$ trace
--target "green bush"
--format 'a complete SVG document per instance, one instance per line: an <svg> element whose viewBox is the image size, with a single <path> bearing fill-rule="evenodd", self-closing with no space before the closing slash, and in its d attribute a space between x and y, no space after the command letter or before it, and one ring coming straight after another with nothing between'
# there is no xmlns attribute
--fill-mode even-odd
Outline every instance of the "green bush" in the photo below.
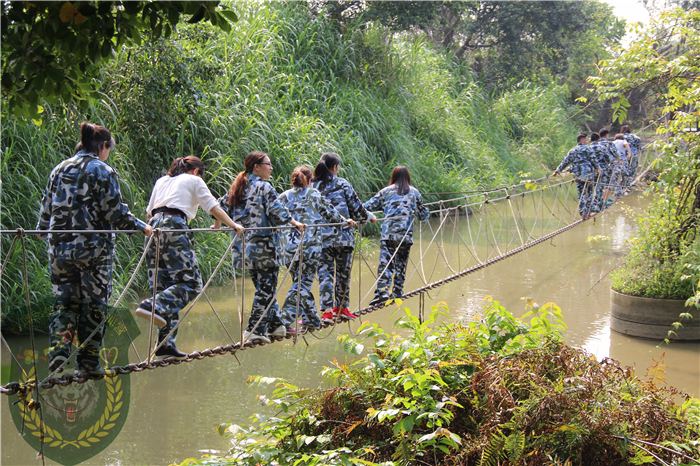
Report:
<svg viewBox="0 0 700 466"><path fill-rule="evenodd" d="M516 319L495 301L488 300L483 318L470 322L440 323L447 308L435 306L424 323L406 309L395 325L409 332L406 338L367 322L360 327L368 345L347 336L338 337L350 359L366 353L358 361L336 362L324 371L326 386L307 390L275 377L250 377L249 384L275 387L271 396L259 395L259 399L275 411L272 415L256 414L250 426L223 424L216 429L222 435L232 437L232 448L227 456L185 460L182 465L206 464L229 465L283 464L306 465L476 465L527 466L581 464L634 465L660 460L667 464L685 463L700 454L700 403L689 397L679 408L672 401L677 392L657 385L664 365L652 364L645 379L638 379L612 359L599 362L583 350L566 346L561 339L565 327L560 309L550 303L523 316L526 320Z"/></svg>
<svg viewBox="0 0 700 466"><path fill-rule="evenodd" d="M654 197L647 211L638 218L638 235L628 240L631 248L627 261L610 275L612 288L621 293L641 297L661 299L687 299L695 294L695 287L700 277L699 271L686 265L700 253L700 239L696 238L686 242L673 233L680 225L677 214L678 202L678 191L672 187Z"/></svg>

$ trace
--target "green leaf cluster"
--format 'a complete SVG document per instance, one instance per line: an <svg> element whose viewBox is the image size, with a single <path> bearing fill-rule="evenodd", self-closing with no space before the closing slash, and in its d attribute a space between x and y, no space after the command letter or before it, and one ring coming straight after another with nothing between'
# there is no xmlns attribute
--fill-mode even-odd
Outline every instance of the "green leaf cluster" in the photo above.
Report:
<svg viewBox="0 0 700 466"><path fill-rule="evenodd" d="M674 390L658 387L660 363L651 368L648 381L634 378L630 370L609 359L599 362L584 351L564 345L561 340L565 327L560 309L551 303L541 307L527 299L530 310L523 319L516 319L495 301L487 297L483 315L468 322L449 322L444 303L434 307L424 322L407 309L402 309L394 327L407 337L385 331L377 324L362 323L360 331L366 342L362 344L347 335L338 338L351 359L364 352L365 357L339 362L324 370L325 387L305 391L285 380L268 377L251 377L250 382L257 386L275 386L271 397L259 396L262 403L274 409L274 415L252 415L252 426L221 424L217 432L232 439L232 448L227 456L188 460L182 464L381 465L525 465L606 464L629 465L655 457L667 463L692 460L700 454L700 402L689 397L680 407L673 403Z"/></svg>
<svg viewBox="0 0 700 466"><path fill-rule="evenodd" d="M74 103L84 109L100 98L100 70L116 53L123 45L140 45L145 41L169 37L184 16L189 16L188 22L195 23L205 20L227 32L231 30L230 22L237 22L237 16L232 10L220 7L219 1L137 2L119 1L101 1L2 2L2 71L1 80L3 97L7 99L9 108L14 116L39 119L43 103L56 104L60 100L66 104Z"/></svg>

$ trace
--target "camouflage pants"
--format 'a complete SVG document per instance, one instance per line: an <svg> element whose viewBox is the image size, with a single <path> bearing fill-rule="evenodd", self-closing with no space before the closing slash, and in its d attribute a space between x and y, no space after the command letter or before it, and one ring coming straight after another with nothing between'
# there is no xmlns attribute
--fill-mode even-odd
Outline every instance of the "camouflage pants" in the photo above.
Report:
<svg viewBox="0 0 700 466"><path fill-rule="evenodd" d="M100 326L108 306L112 285L112 252L83 260L65 259L53 256L49 260L49 270L53 291L56 298L49 324L49 360L58 356L69 357L72 345L85 345L77 354L77 366L89 369L95 368L99 363L99 355L105 331L105 326ZM96 332L90 340L84 341L96 328Z"/></svg>
<svg viewBox="0 0 700 466"><path fill-rule="evenodd" d="M625 168L625 163L623 160L620 165L614 164L613 167L613 171L610 182L611 186L611 191L617 196L621 196L623 192L624 175L623 172Z"/></svg>
<svg viewBox="0 0 700 466"><path fill-rule="evenodd" d="M192 232L181 233L161 233L157 277L155 277L156 253L156 238L154 237L146 255L148 266L148 279L151 292L153 292L155 281L156 291L154 310L166 320L166 326L158 329L158 343L167 338L167 342L164 346L174 347L177 334L177 329L168 337L168 333L175 328L179 321L179 312L201 292L203 286L194 249ZM178 217L162 215L157 215L149 221L153 228L188 230L188 226L184 219ZM152 302L150 297L147 301Z"/></svg>
<svg viewBox="0 0 700 466"><path fill-rule="evenodd" d="M579 200L578 208L581 216L591 214L596 212L594 202L594 195L595 183L588 181L576 181Z"/></svg>
<svg viewBox="0 0 700 466"><path fill-rule="evenodd" d="M279 267L274 267L249 269L250 275L256 289L255 297L252 304L251 313L246 330L251 332L260 318L260 322L253 333L264 335L268 332L272 332L284 323L281 317L281 312L277 303L275 296L278 280Z"/></svg>
<svg viewBox="0 0 700 466"><path fill-rule="evenodd" d="M316 306L316 302L311 289L318 269L318 259L313 257L308 257L303 260L300 274L298 261L293 262L290 267L290 273L293 278L293 284L288 292L282 308L282 317L286 326L291 327L295 326L295 317L300 317L304 325L316 327L320 327L321 323ZM299 295L298 314L297 311L297 293Z"/></svg>
<svg viewBox="0 0 700 466"><path fill-rule="evenodd" d="M350 273L352 268L353 256L353 248L347 246L343 247L324 247L322 252L318 269L320 304L322 309L337 307L339 310L349 307L350 287Z"/></svg>
<svg viewBox="0 0 700 466"><path fill-rule="evenodd" d="M379 277L375 292L375 297L386 297L393 298L402 296L407 265L412 244L391 240L382 240L380 244L380 254L378 272ZM389 291L392 287L392 275L393 277L393 288L391 294ZM392 261L391 259L395 251L396 253Z"/></svg>
<svg viewBox="0 0 700 466"><path fill-rule="evenodd" d="M603 205L603 197L605 189L609 187L610 181L612 174L612 167L607 167L609 168L602 169L601 173L597 179L598 181L595 186L595 193L594 208L596 212L602 211Z"/></svg>

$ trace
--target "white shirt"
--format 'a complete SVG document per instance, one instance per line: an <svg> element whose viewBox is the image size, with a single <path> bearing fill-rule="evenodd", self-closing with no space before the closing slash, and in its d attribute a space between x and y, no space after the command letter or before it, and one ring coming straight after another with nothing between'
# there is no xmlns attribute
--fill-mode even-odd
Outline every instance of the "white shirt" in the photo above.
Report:
<svg viewBox="0 0 700 466"><path fill-rule="evenodd" d="M218 201L212 194L201 177L185 173L173 177L167 175L158 179L153 189L147 209L147 213L152 216L153 210L161 207L165 207L182 210L187 216L188 221L192 220L196 215L199 205L206 213L210 213L211 209L218 205Z"/></svg>
<svg viewBox="0 0 700 466"><path fill-rule="evenodd" d="M623 157L627 157L627 150L624 146L625 142L624 140L614 140L613 143L620 154L621 158Z"/></svg>

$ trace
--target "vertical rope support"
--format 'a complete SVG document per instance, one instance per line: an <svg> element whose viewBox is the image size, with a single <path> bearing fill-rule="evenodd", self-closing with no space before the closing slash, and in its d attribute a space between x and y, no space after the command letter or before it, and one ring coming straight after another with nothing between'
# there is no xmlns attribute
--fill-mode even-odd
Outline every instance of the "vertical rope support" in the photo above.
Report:
<svg viewBox="0 0 700 466"><path fill-rule="evenodd" d="M362 237L363 224L360 224L358 230L358 242L357 253L360 259L358 269L358 311L362 306L362 289L361 285L362 267Z"/></svg>
<svg viewBox="0 0 700 466"><path fill-rule="evenodd" d="M246 251L245 230L242 236L241 234L242 242L241 252L240 256L242 273L241 284L241 311L239 321L240 319L240 341L243 342L244 341L243 334L243 322L245 302L245 287L246 255Z"/></svg>
<svg viewBox="0 0 700 466"><path fill-rule="evenodd" d="M25 299L29 316L30 330L30 339L33 356L34 378L33 388L34 400L38 407L40 420L40 455L42 459L42 465L45 465L44 449L45 437L43 415L43 410L39 400L39 391L37 365L37 353L35 347L33 314L31 308L31 304L29 296L28 273L27 269L26 250L24 239L24 230L20 228L16 231L19 238L22 252L23 268Z"/></svg>
<svg viewBox="0 0 700 466"><path fill-rule="evenodd" d="M151 316L149 326L149 341L147 363L150 364L152 360L153 355L151 354L153 346L153 333L154 321L156 310L156 297L158 285L158 270L160 257L161 237L161 231L159 227L152 232L156 238L155 264L154 269L153 284L151 308Z"/></svg>
<svg viewBox="0 0 700 466"><path fill-rule="evenodd" d="M303 261L303 244L306 232L306 228L303 229L300 239L300 243L298 265L298 271L296 301L296 311L294 321L295 335L293 341L294 345L296 344L299 332L298 333L299 325L299 312L300 304L301 288L301 284Z"/></svg>

